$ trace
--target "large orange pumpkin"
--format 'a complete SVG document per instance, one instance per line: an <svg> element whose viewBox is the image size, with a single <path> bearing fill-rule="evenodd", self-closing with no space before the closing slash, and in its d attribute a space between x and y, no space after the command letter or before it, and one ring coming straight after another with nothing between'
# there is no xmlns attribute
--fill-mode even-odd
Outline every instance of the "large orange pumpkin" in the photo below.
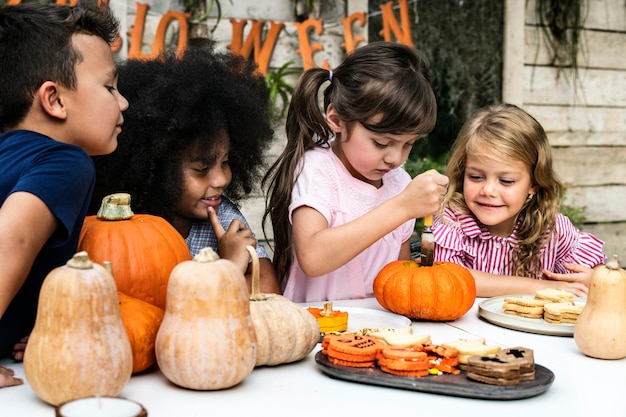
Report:
<svg viewBox="0 0 626 417"><path fill-rule="evenodd" d="M133 356L133 374L146 370L156 362L155 347L155 342L158 331L164 316L165 311L156 306L122 293L118 292L121 314L123 323L130 342Z"/></svg>
<svg viewBox="0 0 626 417"><path fill-rule="evenodd" d="M113 273L118 291L128 295L150 303L164 310L169 276L174 267L184 261L191 260L191 256L185 241L179 233L171 224L161 217L145 214L133 214L130 207L130 195L125 193L109 195L103 199L102 206L97 215L86 217L81 232L77 250L88 252L93 262L101 264L109 260L113 266Z"/></svg>
<svg viewBox="0 0 626 417"><path fill-rule="evenodd" d="M375 279L373 288L376 299L386 309L413 319L419 319L435 321L449 321L457 319L466 313L472 306L476 297L476 290L474 278L466 268L454 263L435 263L431 266L422 266L413 260L399 260L387 264L379 273Z"/></svg>

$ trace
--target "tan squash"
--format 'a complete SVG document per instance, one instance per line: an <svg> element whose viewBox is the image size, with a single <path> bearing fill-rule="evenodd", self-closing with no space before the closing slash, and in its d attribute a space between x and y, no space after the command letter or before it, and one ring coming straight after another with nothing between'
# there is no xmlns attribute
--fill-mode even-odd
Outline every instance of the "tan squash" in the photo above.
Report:
<svg viewBox="0 0 626 417"><path fill-rule="evenodd" d="M586 304L578 318L574 327L574 339L579 350L584 354L591 357L602 359L620 359L626 357L626 271L619 266L617 255L613 255L611 260L607 264L596 267L592 275Z"/></svg>
<svg viewBox="0 0 626 417"><path fill-rule="evenodd" d="M303 359L311 352L319 340L320 330L318 322L307 310L279 294L266 294L260 292L259 260L254 247L248 246L247 248L252 258L252 291L250 297L250 310L255 329L257 342L257 351L256 366L266 365L271 366L294 362Z"/></svg>
<svg viewBox="0 0 626 417"><path fill-rule="evenodd" d="M103 266L93 263L86 252L79 252L64 265L52 270L45 279L41 289L35 325L25 350L23 363L25 376L34 393L42 400L55 406L70 400L95 396L117 396L130 378L133 366L131 347L122 321L115 282L112 276Z"/></svg>
<svg viewBox="0 0 626 417"><path fill-rule="evenodd" d="M157 362L162 372L171 382L182 387L198 390L214 390L232 387L245 379L254 370L257 348L255 332L250 312L248 287L243 273L230 260L222 259L210 248L204 248L192 260L182 262L173 269L169 278L164 318L157 335L155 349Z"/></svg>

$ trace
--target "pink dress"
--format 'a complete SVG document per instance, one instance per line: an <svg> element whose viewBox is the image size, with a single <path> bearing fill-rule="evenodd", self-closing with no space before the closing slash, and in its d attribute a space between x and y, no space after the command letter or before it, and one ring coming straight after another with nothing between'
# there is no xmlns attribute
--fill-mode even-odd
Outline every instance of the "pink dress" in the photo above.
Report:
<svg viewBox="0 0 626 417"><path fill-rule="evenodd" d="M441 218L436 217L433 222L433 232L435 240L435 260L442 262L452 262L462 265L467 268L498 275L515 275L514 267L509 261L509 255L511 250L517 243L515 231L507 238L492 236L485 227L477 222L473 216L456 214L448 207L443 211L443 216L448 223L442 222ZM543 268L552 272L563 274L572 272L563 267L564 262L585 265L592 268L600 264L604 264L607 259L602 249L604 243L591 234L580 231L573 225L567 216L559 214L556 221L555 230L548 244L541 249L541 260Z"/></svg>
<svg viewBox="0 0 626 417"><path fill-rule="evenodd" d="M321 213L327 220L329 227L335 227L349 222L365 214L385 201L401 192L411 180L409 174L401 168L392 170L383 177L383 186L378 189L371 185L354 178L330 148L315 148L306 152L299 166L303 167L294 187L289 212L290 218L295 209L302 206L309 206ZM398 259L402 243L409 239L413 231L415 220L410 220L380 239L345 265L323 276L311 277L304 275L292 249L293 260L283 295L294 302L310 302L331 300L364 298L373 296L373 281L380 270L388 263Z"/></svg>

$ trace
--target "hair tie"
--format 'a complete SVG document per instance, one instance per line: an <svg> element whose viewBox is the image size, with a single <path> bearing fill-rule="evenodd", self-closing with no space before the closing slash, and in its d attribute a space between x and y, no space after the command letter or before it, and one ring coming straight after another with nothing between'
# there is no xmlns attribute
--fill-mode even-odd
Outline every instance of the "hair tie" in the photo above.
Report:
<svg viewBox="0 0 626 417"><path fill-rule="evenodd" d="M329 72L329 81L333 82L332 81L333 77L333 72L332 70L328 70Z"/></svg>

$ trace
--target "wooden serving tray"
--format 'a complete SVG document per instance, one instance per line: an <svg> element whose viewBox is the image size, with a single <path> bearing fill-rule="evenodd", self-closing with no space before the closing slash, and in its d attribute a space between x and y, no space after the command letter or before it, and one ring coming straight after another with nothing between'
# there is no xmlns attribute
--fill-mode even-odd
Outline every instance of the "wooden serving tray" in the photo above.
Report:
<svg viewBox="0 0 626 417"><path fill-rule="evenodd" d="M487 384L469 379L462 370L460 375L445 374L439 375L431 375L419 378L395 376L384 372L377 367L373 368L361 368L340 366L329 361L326 355L319 350L315 356L315 360L322 372L333 378L355 382L443 395L480 399L499 400L514 400L532 397L544 393L551 385L555 378L553 372L542 366L535 363L535 379L531 381L521 381L518 385L510 386L500 386Z"/></svg>

